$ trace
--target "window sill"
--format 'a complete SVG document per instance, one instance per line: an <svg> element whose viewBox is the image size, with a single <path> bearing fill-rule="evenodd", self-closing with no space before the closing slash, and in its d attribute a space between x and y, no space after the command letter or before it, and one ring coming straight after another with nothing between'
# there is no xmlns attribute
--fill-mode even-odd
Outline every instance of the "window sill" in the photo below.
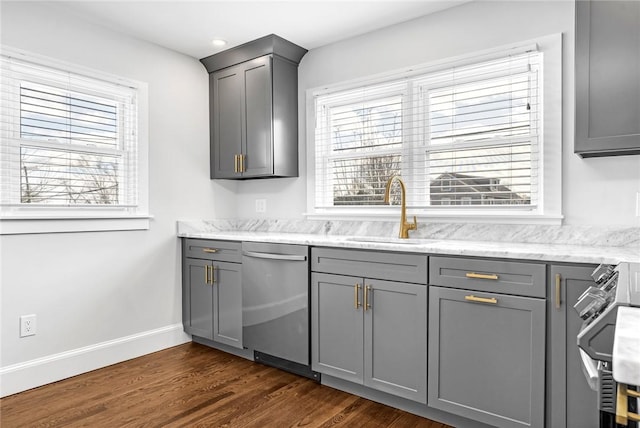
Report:
<svg viewBox="0 0 640 428"><path fill-rule="evenodd" d="M0 217L0 235L33 234L75 232L127 231L134 230L148 230L150 226L150 221L153 217L149 215L93 216L88 215L84 216L46 216L42 215L38 216L33 215L29 216L23 215L21 216L4 216Z"/></svg>
<svg viewBox="0 0 640 428"><path fill-rule="evenodd" d="M552 225L562 225L563 215L546 215L534 214L527 212L496 212L488 213L472 212L462 213L458 212L432 211L428 212L416 210L408 209L407 214L408 221L411 221L415 214L419 222L428 223L484 223L495 224ZM374 221L399 221L400 210L398 209L390 213L389 210L371 211L364 212L353 210L328 211L309 213L304 214L305 218L309 220L328 220L361 221L365 220Z"/></svg>

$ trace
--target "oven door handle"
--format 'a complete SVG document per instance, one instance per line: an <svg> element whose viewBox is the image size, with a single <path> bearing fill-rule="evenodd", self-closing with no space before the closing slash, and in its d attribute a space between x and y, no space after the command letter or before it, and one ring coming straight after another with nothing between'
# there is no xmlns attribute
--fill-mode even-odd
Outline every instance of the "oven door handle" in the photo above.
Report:
<svg viewBox="0 0 640 428"><path fill-rule="evenodd" d="M582 348L578 348L580 355L582 364L583 372L589 385L592 390L597 391L599 388L599 377L597 365L597 362L590 357Z"/></svg>
<svg viewBox="0 0 640 428"><path fill-rule="evenodd" d="M306 261L308 256L304 255L292 255L280 254L268 253L249 251L243 251L243 255L249 257L255 258L276 260L287 261Z"/></svg>

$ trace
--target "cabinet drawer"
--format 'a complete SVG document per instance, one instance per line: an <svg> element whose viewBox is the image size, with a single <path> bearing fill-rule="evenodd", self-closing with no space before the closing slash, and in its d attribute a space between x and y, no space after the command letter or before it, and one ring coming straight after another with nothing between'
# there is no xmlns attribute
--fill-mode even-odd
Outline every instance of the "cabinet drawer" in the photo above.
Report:
<svg viewBox="0 0 640 428"><path fill-rule="evenodd" d="M467 258L430 257L429 284L434 285L472 290L545 298L546 294L546 266L542 264L526 263L506 261L484 260Z"/></svg>
<svg viewBox="0 0 640 428"><path fill-rule="evenodd" d="M183 257L192 258L240 263L242 259L241 246L241 242L213 240L191 239L183 239Z"/></svg>
<svg viewBox="0 0 640 428"><path fill-rule="evenodd" d="M423 284L427 283L427 255L403 254L391 252L333 249L329 248L312 248L312 270L316 272L322 272L371 278Z"/></svg>

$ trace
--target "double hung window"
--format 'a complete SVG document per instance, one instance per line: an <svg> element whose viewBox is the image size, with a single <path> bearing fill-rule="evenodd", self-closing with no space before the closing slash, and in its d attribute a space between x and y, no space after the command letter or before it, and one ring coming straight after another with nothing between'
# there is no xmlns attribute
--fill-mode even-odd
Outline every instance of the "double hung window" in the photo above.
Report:
<svg viewBox="0 0 640 428"><path fill-rule="evenodd" d="M346 86L319 90L312 93L315 109L315 194L313 209L314 213L381 212L386 181L395 175L400 175L408 186L407 206L419 213L463 213L542 214L543 194L541 190L544 175L542 158L544 127L543 115L544 67L543 55L534 44L507 52L496 52L478 59L424 67Z"/></svg>
<svg viewBox="0 0 640 428"><path fill-rule="evenodd" d="M111 78L106 79L72 71L18 55L3 53L1 60L2 78L0 96L3 104L0 116L2 127L0 161L1 193L0 202L4 219L51 216L113 216L140 215L147 209L139 203L140 181L138 105L138 88L135 83Z"/></svg>

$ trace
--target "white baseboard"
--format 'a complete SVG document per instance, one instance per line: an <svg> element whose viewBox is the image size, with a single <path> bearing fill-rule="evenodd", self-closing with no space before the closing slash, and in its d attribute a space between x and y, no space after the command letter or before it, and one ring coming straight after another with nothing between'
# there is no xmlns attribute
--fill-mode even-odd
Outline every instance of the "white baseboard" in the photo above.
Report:
<svg viewBox="0 0 640 428"><path fill-rule="evenodd" d="M0 398L97 369L144 355L191 341L191 337L185 333L181 323L144 332L89 346L36 359L0 368Z"/></svg>

